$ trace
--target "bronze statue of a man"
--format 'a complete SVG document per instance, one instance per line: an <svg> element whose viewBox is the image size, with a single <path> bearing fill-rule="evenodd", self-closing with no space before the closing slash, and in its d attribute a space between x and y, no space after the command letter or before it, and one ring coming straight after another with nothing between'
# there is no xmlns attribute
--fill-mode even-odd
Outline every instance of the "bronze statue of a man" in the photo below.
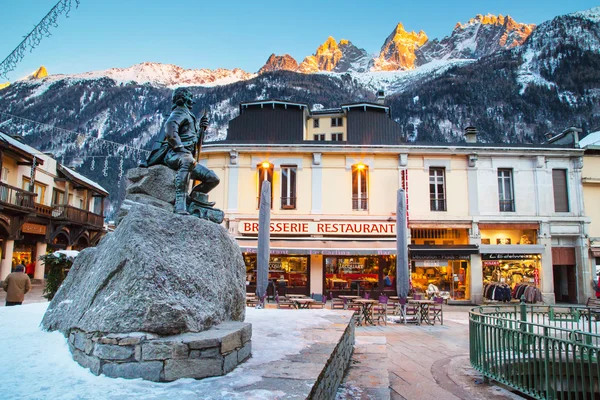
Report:
<svg viewBox="0 0 600 400"><path fill-rule="evenodd" d="M140 164L141 167L148 167L161 164L177 171L175 179L176 194L174 212L180 214L187 215L187 192L190 179L202 181L192 189L193 196L197 202L206 207L211 207L215 204L207 201L207 194L219 184L219 178L213 171L196 162L196 154L203 138L204 133L208 125L208 118L203 116L198 127L196 119L191 110L194 103L192 93L186 88L176 88L173 93L172 98L173 104L171 113L165 124L164 137L159 146L152 151L145 163Z"/></svg>

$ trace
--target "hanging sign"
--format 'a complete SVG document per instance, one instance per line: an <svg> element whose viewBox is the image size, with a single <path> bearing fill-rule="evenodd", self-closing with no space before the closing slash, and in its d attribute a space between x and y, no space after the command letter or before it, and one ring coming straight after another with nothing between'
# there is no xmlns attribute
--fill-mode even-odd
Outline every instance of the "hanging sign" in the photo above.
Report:
<svg viewBox="0 0 600 400"><path fill-rule="evenodd" d="M24 223L22 227L22 232L25 233L44 235L46 234L46 225L35 224L31 223Z"/></svg>

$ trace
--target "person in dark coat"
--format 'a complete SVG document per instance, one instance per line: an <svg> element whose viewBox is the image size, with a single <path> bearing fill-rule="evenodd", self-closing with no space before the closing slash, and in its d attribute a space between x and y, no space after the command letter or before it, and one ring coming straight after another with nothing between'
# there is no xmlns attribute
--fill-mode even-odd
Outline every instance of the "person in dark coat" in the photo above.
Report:
<svg viewBox="0 0 600 400"><path fill-rule="evenodd" d="M195 116L190 112L194 103L192 94L187 88L176 88L172 97L173 102L172 111L165 124L164 138L159 147L153 150L146 161L140 164L141 167L148 167L161 164L177 171L175 179L176 198L174 212L180 214L189 214L187 210L187 192L190 179L202 181L193 188L191 192L198 192L205 206L211 207L215 204L207 201L207 194L219 184L219 179L215 172L196 162L198 144L202 142L202 137L209 123L205 114L201 119L199 128Z"/></svg>
<svg viewBox="0 0 600 400"><path fill-rule="evenodd" d="M24 272L25 268L21 263L15 267L15 272L9 274L3 282L3 288L6 293L7 291L6 300L6 306L12 306L21 305L24 300L24 295L31 290L31 284L30 279Z"/></svg>

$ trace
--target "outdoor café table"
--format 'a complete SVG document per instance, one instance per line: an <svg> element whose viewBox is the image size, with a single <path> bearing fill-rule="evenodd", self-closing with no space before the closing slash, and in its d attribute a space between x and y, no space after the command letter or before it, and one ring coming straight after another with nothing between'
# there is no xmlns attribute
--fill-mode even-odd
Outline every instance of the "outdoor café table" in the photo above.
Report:
<svg viewBox="0 0 600 400"><path fill-rule="evenodd" d="M418 313L419 317L419 323L425 321L427 324L432 325L431 321L429 319L429 306L435 303L434 302L433 300L416 300L412 299L414 300L408 300L409 303L418 305L419 311Z"/></svg>
<svg viewBox="0 0 600 400"><path fill-rule="evenodd" d="M311 298L292 298L292 302L293 300L296 304L296 306L298 309L305 308L303 309L308 309L310 305L310 303L315 302L315 300Z"/></svg>
<svg viewBox="0 0 600 400"><path fill-rule="evenodd" d="M359 325L366 324L374 325L372 318L372 309L373 305L378 303L378 300L368 299L355 299L353 303L359 304L361 308L359 315Z"/></svg>
<svg viewBox="0 0 600 400"><path fill-rule="evenodd" d="M359 299L360 297L361 296L353 295L340 295L339 298L347 300L344 303L344 309L347 309L347 303L355 299Z"/></svg>
<svg viewBox="0 0 600 400"><path fill-rule="evenodd" d="M298 294L288 294L287 297L291 299L298 298L304 298L308 297L306 295Z"/></svg>

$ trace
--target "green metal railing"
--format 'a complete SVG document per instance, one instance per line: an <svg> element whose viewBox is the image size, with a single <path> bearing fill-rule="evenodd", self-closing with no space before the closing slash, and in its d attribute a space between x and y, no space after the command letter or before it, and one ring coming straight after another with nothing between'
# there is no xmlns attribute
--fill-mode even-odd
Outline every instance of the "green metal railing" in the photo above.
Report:
<svg viewBox="0 0 600 400"><path fill-rule="evenodd" d="M473 308L470 312L470 357L471 365L488 379L492 379L537 399L600 399L600 312L585 307L543 306L521 304L514 306L484 306Z"/></svg>

